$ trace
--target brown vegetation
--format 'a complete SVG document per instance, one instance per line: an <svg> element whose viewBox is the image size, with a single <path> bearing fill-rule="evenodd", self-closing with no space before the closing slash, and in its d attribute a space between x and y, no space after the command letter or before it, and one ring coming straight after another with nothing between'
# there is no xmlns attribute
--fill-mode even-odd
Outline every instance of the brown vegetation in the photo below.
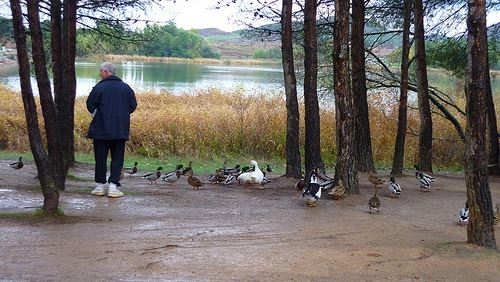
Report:
<svg viewBox="0 0 500 282"><path fill-rule="evenodd" d="M172 155L206 158L225 156L252 156L271 159L283 159L285 155L286 129L286 113L284 97L279 96L259 97L245 94L238 90L228 93L223 93L217 89L208 90L176 95L166 92L158 94L145 92L137 94L139 107L132 117L131 139L127 146L129 152L150 157L160 157ZM370 94L369 100L373 153L376 165L387 167L392 163L393 149L397 125L398 108L396 95L388 97L387 93L380 92ZM0 103L0 149L8 150L29 151L24 114L20 94L0 86L0 99L4 102ZM437 114L433 114L434 130L433 150L434 164L438 167L462 167L463 159L464 145L449 122ZM335 155L335 109L323 108L321 112L321 149L325 164L329 167L333 166ZM85 97L78 97L75 106L75 144L77 152L91 152L92 146L90 140L85 137L91 118L85 107ZM405 164L409 168L416 162L418 150L418 111L410 110L408 116L408 137L406 141ZM301 133L305 131L301 120ZM301 117L305 116L301 107ZM301 135L301 145L305 138Z"/></svg>

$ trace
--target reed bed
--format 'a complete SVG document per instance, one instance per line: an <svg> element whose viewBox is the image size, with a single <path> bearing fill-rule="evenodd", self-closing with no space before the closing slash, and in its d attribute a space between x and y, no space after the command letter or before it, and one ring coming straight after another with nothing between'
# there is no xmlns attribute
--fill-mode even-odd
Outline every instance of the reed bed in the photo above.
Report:
<svg viewBox="0 0 500 282"><path fill-rule="evenodd" d="M271 95L266 97L250 95L240 90L222 92L218 89L205 89L192 93L174 94L166 92L158 93L147 92L137 93L138 109L132 115L130 140L127 144L127 153L152 158L165 158L169 156L202 159L239 158L243 157L263 159L283 160L285 153L286 131L286 108L284 98L280 95ZM394 150L398 108L397 93L379 92L369 94L371 136L374 159L379 168L391 167ZM20 151L29 151L23 107L20 94L0 86L0 98L3 102L0 106L0 149ZM464 145L460 140L450 122L435 113L433 119L434 128L433 161L436 168L462 168ZM326 165L330 168L334 165L336 148L335 139L335 109L322 109L320 114L321 118L321 139L322 155ZM92 153L92 142L85 137L91 118L85 107L86 97L80 97L76 99L75 112L75 150L80 153ZM410 107L408 114L408 131L405 149L405 166L410 167L417 161L418 147L418 128L419 124L418 111ZM302 121L300 140L304 143L304 125ZM39 120L43 131L42 118L39 114ZM301 119L303 120L303 109L301 109Z"/></svg>
<svg viewBox="0 0 500 282"><path fill-rule="evenodd" d="M153 57L137 55L120 55L106 54L108 55L97 56L96 58L100 60L117 62L115 61L131 61L150 62L173 63L196 64L224 65L234 65L239 66L243 65L248 66L256 65L277 66L281 66L281 61L275 60L244 59L222 59L200 58L188 59L190 58L163 57Z"/></svg>

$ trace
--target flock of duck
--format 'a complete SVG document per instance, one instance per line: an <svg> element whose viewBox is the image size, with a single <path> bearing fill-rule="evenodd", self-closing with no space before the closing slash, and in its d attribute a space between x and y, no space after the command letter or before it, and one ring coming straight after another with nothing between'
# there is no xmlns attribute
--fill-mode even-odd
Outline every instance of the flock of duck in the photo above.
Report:
<svg viewBox="0 0 500 282"><path fill-rule="evenodd" d="M346 192L346 190L340 179L337 186L333 186L334 179L321 174L317 170L311 172L309 175L309 184L307 184L303 176L295 185L298 190L302 190L301 198L305 198L306 204L311 207L316 207L318 200L321 198L322 190L329 190L328 195L332 197L335 200L339 200ZM378 197L379 186L385 184L385 180L370 173L367 180L374 185L374 195L368 200L369 213L376 213L380 212L380 200ZM426 192L430 191L431 184L435 182L435 177L420 171L418 165L414 165L415 169L415 176L421 192L426 191ZM388 184L389 197L397 198L402 195L401 185L395 182L394 177L390 177ZM458 217L458 225L466 225L469 220L469 206L467 201L464 207L459 210ZM495 225L500 221L500 204L496 204ZM320 183L320 179L323 181Z"/></svg>
<svg viewBox="0 0 500 282"><path fill-rule="evenodd" d="M249 185L260 189L271 181L266 176L266 172L272 172L271 165L267 165L265 171L260 170L257 161L251 160L251 166L240 167L240 165L230 168L226 168L226 160L223 166L215 171L215 173L209 175L208 182L216 184L231 185L236 183ZM316 170L310 172L308 184L303 176L295 185L296 189L303 191L300 197L305 199L307 205L311 207L315 207L322 194L322 190L328 191L328 195L335 200L339 200L347 193L341 179L334 186L334 179L322 174ZM151 173L141 176L151 184L159 179L173 186L179 180L181 176L187 176L187 183L196 190L205 184L198 178L193 176L192 161L186 167L179 163L174 170L162 176L162 166L158 167L156 172ZM369 200L368 204L370 213L376 213L380 212L380 200L378 197L379 186L385 184L385 180L370 173L368 179L370 183L374 184L374 194ZM435 182L435 177L420 171L418 165L414 165L415 169L415 177L420 188L420 191L430 191L431 184ZM388 184L389 197L397 198L402 195L402 190L400 184L396 183L394 177L390 177ZM467 201L464 207L460 209L458 216L458 222L461 226L467 224L469 220L469 206ZM133 175L137 173L138 162L135 162L133 167L123 168L120 179L123 179L125 174ZM18 161L8 164L12 169L21 169L24 165L21 156ZM495 225L500 221L500 204L496 204Z"/></svg>

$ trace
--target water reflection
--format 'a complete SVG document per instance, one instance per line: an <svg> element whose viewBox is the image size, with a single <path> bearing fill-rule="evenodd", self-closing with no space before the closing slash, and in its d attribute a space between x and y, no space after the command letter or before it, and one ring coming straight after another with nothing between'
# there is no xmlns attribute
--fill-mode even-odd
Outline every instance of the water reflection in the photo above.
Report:
<svg viewBox="0 0 500 282"><path fill-rule="evenodd" d="M277 67L239 66L210 65L196 64L172 63L144 62L124 61L116 64L117 68L117 75L134 88L137 92L146 91L169 91L175 93L181 93L198 89L204 89L215 87L224 90L233 89L237 87L255 92L253 93L274 91L282 88L283 77L281 68ZM77 96L83 96L88 95L92 88L99 80L99 67L100 61L78 61L76 65L77 83ZM0 82L16 90L20 89L17 65L0 69ZM36 83L32 77L33 89L36 93Z"/></svg>

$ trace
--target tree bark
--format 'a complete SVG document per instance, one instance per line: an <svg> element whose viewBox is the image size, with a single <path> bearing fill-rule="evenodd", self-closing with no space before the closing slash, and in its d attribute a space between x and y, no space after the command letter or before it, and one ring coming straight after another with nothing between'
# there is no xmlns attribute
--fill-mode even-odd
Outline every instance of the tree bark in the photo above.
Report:
<svg viewBox="0 0 500 282"><path fill-rule="evenodd" d="M317 47L317 34L316 19L317 5L316 0L305 0L304 17L304 92L305 114L305 168L306 174L312 170L317 168L324 172L324 165L321 157L320 142L320 120L318 99L317 92L317 74L318 70Z"/></svg>
<svg viewBox="0 0 500 282"><path fill-rule="evenodd" d="M352 0L352 26L351 41L352 47L351 51L352 71L352 90L354 102L354 108L358 111L354 113L355 119L355 135L357 147L357 170L364 172L376 172L373 160L371 144L370 124L369 117L367 97L366 78L364 35L365 13L364 0Z"/></svg>
<svg viewBox="0 0 500 282"><path fill-rule="evenodd" d="M409 81L408 83L409 75L409 53L411 45L410 44L410 30L411 20L412 0L404 0L404 12L402 42L401 74L400 87L400 92L398 116L398 122L395 146L395 151L393 159L393 163L391 171L391 175L402 175L404 163L404 152L406 135L407 125L407 102Z"/></svg>
<svg viewBox="0 0 500 282"><path fill-rule="evenodd" d="M468 243L495 249L496 245L494 233L494 215L487 171L487 158L485 148L486 139L485 134L486 130L487 114L484 110L486 106L487 94L486 95L488 81L486 77L486 71L488 56L486 25L485 0L468 0L468 52L466 86L467 107L466 146L466 153L465 174L467 190L467 199L470 210L470 218L467 229Z"/></svg>
<svg viewBox="0 0 500 282"><path fill-rule="evenodd" d="M281 23L282 27L282 47L282 59L285 87L287 115L286 149L286 169L285 176L291 177L300 178L301 174L301 163L299 135L299 112L297 96L296 80L293 53L293 40L292 36L293 32L292 27L292 0L283 0L282 7Z"/></svg>
<svg viewBox="0 0 500 282"><path fill-rule="evenodd" d="M19 72L22 98L27 126L30 146L36 165L40 182L42 187L42 192L44 196L44 203L42 209L45 214L56 214L59 202L59 193L51 174L49 157L43 145L38 122L38 118L34 96L30 79L30 67L26 41L26 32L23 23L23 18L21 5L19 0L10 0L10 5L12 16L18 61L19 65Z"/></svg>
<svg viewBox="0 0 500 282"><path fill-rule="evenodd" d="M420 119L419 142L419 157L418 164L421 171L425 171L432 172L432 120L428 95L428 85L426 64L425 45L424 20L424 13L422 0L415 0L414 12L415 18L415 41L416 63L417 69L416 73L418 90L417 94L418 98L419 113Z"/></svg>
<svg viewBox="0 0 500 282"><path fill-rule="evenodd" d="M333 52L333 64L335 101L336 111L336 131L337 157L335 169L335 181L342 180L346 189L352 194L359 194L358 180L356 160L356 149L354 127L355 122L354 115L355 110L351 90L349 76L349 0L337 0L335 3L335 12Z"/></svg>
<svg viewBox="0 0 500 282"><path fill-rule="evenodd" d="M489 69L489 60L486 60L485 70L485 78L486 82L485 86L486 98L487 120L487 137L488 171L490 175L500 175L500 160L497 123L495 107L493 99L492 92Z"/></svg>

